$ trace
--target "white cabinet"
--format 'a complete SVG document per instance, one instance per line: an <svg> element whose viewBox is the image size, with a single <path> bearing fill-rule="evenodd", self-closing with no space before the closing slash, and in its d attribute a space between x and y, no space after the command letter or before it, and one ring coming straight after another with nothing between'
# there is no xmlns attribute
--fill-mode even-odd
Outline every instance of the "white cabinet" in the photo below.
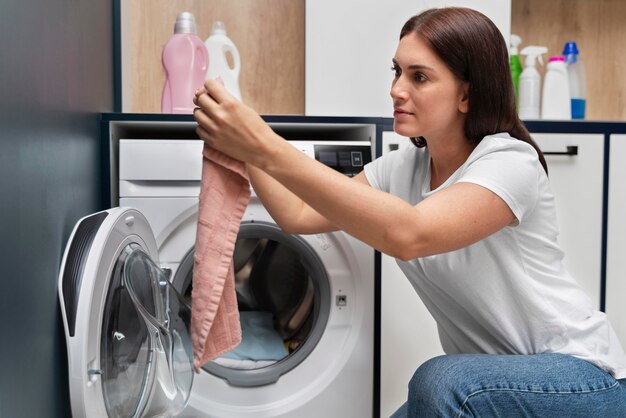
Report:
<svg viewBox="0 0 626 418"><path fill-rule="evenodd" d="M556 199L560 236L559 241L565 252L565 264L572 275L584 288L599 308L600 294L604 146L603 134L532 134L544 152L565 152L568 146L577 146L578 155L545 155L549 168L549 175ZM435 323L409 282L391 257L382 255L381 276L381 417L387 417L407 399L407 383L419 365L430 358L443 353L439 340ZM383 132L382 153L398 147L412 146L408 139L391 132ZM622 195L620 213L626 213L626 188L622 187ZM626 227L619 234L623 244L617 248L626 248ZM619 271L626 272L626 256L621 255ZM620 175L612 178L626 178L626 164L622 164ZM622 280L619 295L626 295L626 280ZM622 141L623 149L622 155L626 155L626 136ZM626 325L626 309L622 309L622 322Z"/></svg>
<svg viewBox="0 0 626 418"><path fill-rule="evenodd" d="M559 242L565 253L564 263L570 273L586 291L593 301L596 308L600 308L602 231L603 175L604 159L604 136L600 134L533 134L533 137L545 153L565 152L568 146L578 146L578 155L546 155L550 180L555 194L560 235Z"/></svg>
<svg viewBox="0 0 626 418"><path fill-rule="evenodd" d="M626 210L626 135L611 135L610 143L609 183L607 253L606 288L606 312L622 344L626 349L626 222L624 218Z"/></svg>
<svg viewBox="0 0 626 418"><path fill-rule="evenodd" d="M305 115L343 116L392 116L392 102L389 95L392 78L391 67L402 25L412 16L427 8L447 6L459 6L470 7L482 12L494 21L509 43L511 2L487 0L424 0L417 2L401 0L341 0L307 0L305 7Z"/></svg>

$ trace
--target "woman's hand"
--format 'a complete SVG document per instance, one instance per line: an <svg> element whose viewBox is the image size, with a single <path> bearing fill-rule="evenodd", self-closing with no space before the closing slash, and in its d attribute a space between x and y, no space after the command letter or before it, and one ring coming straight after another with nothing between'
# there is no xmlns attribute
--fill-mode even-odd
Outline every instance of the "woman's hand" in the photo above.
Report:
<svg viewBox="0 0 626 418"><path fill-rule="evenodd" d="M277 136L255 111L235 98L228 92L220 81L214 80L207 80L203 88L197 91L193 102L199 107L194 110L194 117L198 124L196 132L203 141L213 148L235 159L261 167L272 153L272 145L276 145Z"/></svg>

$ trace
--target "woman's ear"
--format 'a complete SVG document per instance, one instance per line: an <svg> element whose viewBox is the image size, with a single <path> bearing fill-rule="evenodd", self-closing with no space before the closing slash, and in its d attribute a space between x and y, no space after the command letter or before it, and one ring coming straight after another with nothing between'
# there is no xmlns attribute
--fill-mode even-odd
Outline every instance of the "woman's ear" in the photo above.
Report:
<svg viewBox="0 0 626 418"><path fill-rule="evenodd" d="M469 83L467 82L462 82L460 87L461 89L461 98L459 102L459 106L458 108L461 113L468 113L469 109Z"/></svg>

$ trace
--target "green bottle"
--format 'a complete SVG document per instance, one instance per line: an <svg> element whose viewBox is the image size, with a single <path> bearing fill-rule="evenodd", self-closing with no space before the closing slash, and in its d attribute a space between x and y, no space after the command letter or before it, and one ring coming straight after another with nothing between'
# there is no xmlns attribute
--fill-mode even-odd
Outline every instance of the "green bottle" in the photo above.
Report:
<svg viewBox="0 0 626 418"><path fill-rule="evenodd" d="M509 61L511 76L513 83L515 92L516 102L516 107L519 111L519 79L523 69L521 63L518 53L518 47L521 42L521 38L517 35L511 33L510 44L510 48Z"/></svg>

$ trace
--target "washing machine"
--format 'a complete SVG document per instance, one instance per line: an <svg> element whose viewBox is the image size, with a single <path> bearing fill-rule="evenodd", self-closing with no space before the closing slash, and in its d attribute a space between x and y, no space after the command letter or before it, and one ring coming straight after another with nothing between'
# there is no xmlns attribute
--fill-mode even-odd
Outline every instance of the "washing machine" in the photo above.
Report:
<svg viewBox="0 0 626 418"><path fill-rule="evenodd" d="M243 334L242 343L232 351L204 365L198 374L193 372L189 327L195 235L203 142L193 139L120 139L119 144L119 206L79 220L68 242L59 277L59 290L69 356L71 404L74 417L141 416L220 417L373 417L374 381L374 249L342 232L307 235L287 235L277 226L254 193L242 219L233 258L237 296ZM289 142L313 158L351 177L372 159L372 142L308 140Z"/></svg>

